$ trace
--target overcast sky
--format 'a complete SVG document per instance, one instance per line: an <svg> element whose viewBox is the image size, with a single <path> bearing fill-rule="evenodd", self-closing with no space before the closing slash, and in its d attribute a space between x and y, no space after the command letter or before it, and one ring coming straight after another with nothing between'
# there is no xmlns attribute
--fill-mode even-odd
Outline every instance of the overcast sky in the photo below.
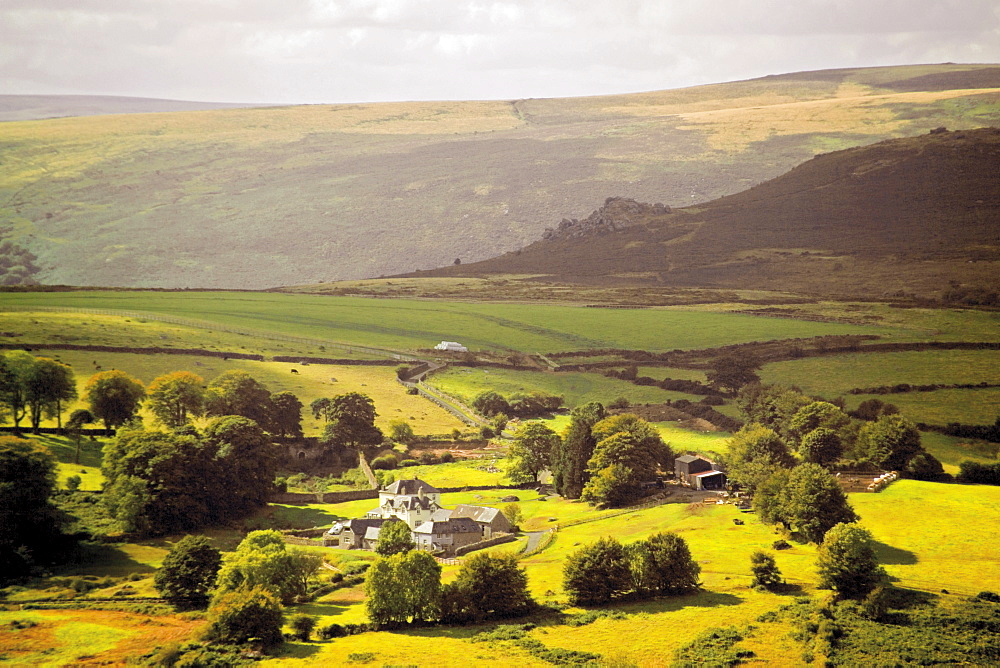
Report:
<svg viewBox="0 0 1000 668"><path fill-rule="evenodd" d="M0 0L0 93L124 95L206 101L306 103L454 99L506 99L573 96L656 90L812 69L939 62L1000 63L1000 0L163 0Z"/></svg>

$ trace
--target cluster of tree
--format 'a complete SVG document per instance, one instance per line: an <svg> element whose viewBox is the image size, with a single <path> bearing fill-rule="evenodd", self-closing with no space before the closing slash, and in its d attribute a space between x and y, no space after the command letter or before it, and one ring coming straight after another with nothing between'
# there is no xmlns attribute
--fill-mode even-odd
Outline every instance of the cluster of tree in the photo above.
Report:
<svg viewBox="0 0 1000 668"><path fill-rule="evenodd" d="M976 439L988 441L994 443L1000 443L1000 415L992 425L972 425L953 422L949 423L945 426L919 425L921 428L933 430L945 434L962 438Z"/></svg>
<svg viewBox="0 0 1000 668"><path fill-rule="evenodd" d="M603 538L574 552L567 558L563 572L564 587L574 605L600 605L625 596L641 598L688 593L698 590L700 566L694 561L685 540L673 532L660 532L645 540L623 545L613 538Z"/></svg>
<svg viewBox="0 0 1000 668"><path fill-rule="evenodd" d="M316 555L288 548L279 532L270 530L250 532L234 552L224 557L205 537L186 536L175 544L154 576L154 584L162 596L170 600L179 608L198 609L208 608L208 622L204 635L207 641L229 644L243 644L253 639L267 646L282 643L283 606L306 598L309 583L319 568L322 559Z"/></svg>
<svg viewBox="0 0 1000 668"><path fill-rule="evenodd" d="M243 517L264 504L273 487L274 475L278 461L275 447L257 423L243 416L229 415L213 419L201 435L191 426L171 432L126 428L106 445L101 468L106 480L102 502L123 531L145 535L159 535L186 530Z"/></svg>
<svg viewBox="0 0 1000 668"><path fill-rule="evenodd" d="M50 502L56 487L55 460L48 451L30 441L11 436L0 436L0 585L31 574L38 569L60 560L73 542L61 532L69 519Z"/></svg>
<svg viewBox="0 0 1000 668"><path fill-rule="evenodd" d="M836 466L858 469L870 468L896 470L917 479L938 480L946 478L941 464L921 447L919 430L890 405L875 399L864 402L853 415L845 413L842 404L814 399L796 390L773 385L749 385L740 391L736 401L748 424L733 439L735 451L729 456L730 478L752 491L758 478L774 467L788 468L798 461L813 463L829 468Z"/></svg>
<svg viewBox="0 0 1000 668"><path fill-rule="evenodd" d="M61 416L65 409L77 396L75 377L70 367L58 361L44 357L36 357L24 351L14 351L0 357L0 421L8 418L12 420L15 427L19 427L23 419L28 418L32 428L37 430L43 418L57 418L61 422Z"/></svg>
<svg viewBox="0 0 1000 668"><path fill-rule="evenodd" d="M665 378L660 380L650 377L638 376L638 366L628 366L620 370L612 369L605 372L605 376L628 381L641 386L656 386L662 389L698 395L718 396L722 393L717 389L694 380Z"/></svg>
<svg viewBox="0 0 1000 668"><path fill-rule="evenodd" d="M956 482L977 484L996 485L1000 485L1000 463L987 464L971 461L962 461L959 466L960 471L956 478Z"/></svg>
<svg viewBox="0 0 1000 668"><path fill-rule="evenodd" d="M558 411L563 405L563 397L540 392L520 393L515 393L506 398L495 391L489 390L479 394L472 402L472 408L486 417L494 418L498 416L515 417L526 419L544 417Z"/></svg>
<svg viewBox="0 0 1000 668"><path fill-rule="evenodd" d="M570 425L561 437L543 424L530 422L522 425L516 434L509 451L511 462L508 475L517 483L534 481L543 470L552 470L556 491L568 498L582 498L599 506L614 506L626 504L641 495L642 483L655 480L658 468L671 468L673 455L650 424L632 414L608 416L603 404L592 402L572 410Z"/></svg>
<svg viewBox="0 0 1000 668"><path fill-rule="evenodd" d="M429 553L412 549L399 551L377 559L367 573L365 585L367 612L372 625L393 628L410 623L428 623L432 622L455 623L521 616L533 610L535 605L528 592L526 574L513 554L496 555L479 553L465 560L454 581L442 586L440 579L441 567Z"/></svg>

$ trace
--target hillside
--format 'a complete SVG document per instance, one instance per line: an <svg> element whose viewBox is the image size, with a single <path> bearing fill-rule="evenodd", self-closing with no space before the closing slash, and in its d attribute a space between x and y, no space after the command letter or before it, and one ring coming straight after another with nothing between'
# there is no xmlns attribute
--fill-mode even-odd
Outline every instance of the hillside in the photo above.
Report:
<svg viewBox="0 0 1000 668"><path fill-rule="evenodd" d="M398 103L118 114L4 123L0 189L0 236L34 253L34 279L42 283L115 286L259 288L386 275L493 257L533 243L563 218L585 217L611 195L682 208L736 193L781 174L819 153L925 133L934 128L967 129L1000 123L1000 65L928 65L799 73L688 89L603 97L482 102Z"/></svg>
<svg viewBox="0 0 1000 668"><path fill-rule="evenodd" d="M111 96L95 95L0 95L0 122L34 120L62 117L116 114L156 113L267 106L232 103L219 103Z"/></svg>
<svg viewBox="0 0 1000 668"><path fill-rule="evenodd" d="M940 131L817 156L784 175L737 194L681 210L613 198L583 221L567 220L545 233L546 238L520 251L471 265L454 266L419 274L423 276L479 276L501 274L529 274L545 280L592 283L628 282L687 287L787 290L822 294L880 296L902 292L932 298L955 284L997 290L1000 253L1000 129L988 128L970 131Z"/></svg>

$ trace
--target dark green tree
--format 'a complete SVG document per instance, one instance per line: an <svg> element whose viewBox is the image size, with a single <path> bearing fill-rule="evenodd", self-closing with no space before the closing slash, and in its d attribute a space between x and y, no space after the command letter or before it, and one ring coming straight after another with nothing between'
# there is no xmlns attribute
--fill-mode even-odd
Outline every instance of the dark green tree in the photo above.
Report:
<svg viewBox="0 0 1000 668"><path fill-rule="evenodd" d="M863 459L883 469L896 470L903 470L911 458L922 450L920 433L912 423L901 415L884 415L875 421L865 424L861 429L858 436L857 453Z"/></svg>
<svg viewBox="0 0 1000 668"><path fill-rule="evenodd" d="M755 550L751 555L751 571L754 576L750 586L762 588L769 590L773 590L782 584L783 580L773 555L760 550Z"/></svg>
<svg viewBox="0 0 1000 668"><path fill-rule="evenodd" d="M147 389L146 405L155 416L158 422L170 428L178 428L188 424L190 416L199 417L204 414L205 400L204 379L196 374L185 371L177 371L159 377L153 380Z"/></svg>
<svg viewBox="0 0 1000 668"><path fill-rule="evenodd" d="M747 424L758 423L773 430L784 438L791 438L790 422L793 416L803 407L814 401L797 390L776 385L750 384L741 388L737 394L736 403Z"/></svg>
<svg viewBox="0 0 1000 668"><path fill-rule="evenodd" d="M819 465L806 463L798 466L791 471L785 489L782 510L785 519L793 531L797 532L810 542L821 543L827 530L840 523L848 523L857 521L858 517L852 509L842 488L835 478L825 469Z"/></svg>
<svg viewBox="0 0 1000 668"><path fill-rule="evenodd" d="M859 599L865 597L886 579L886 573L879 564L875 552L875 541L869 532L856 524L848 523L841 523L830 528L818 550L817 559L817 566L820 578L819 587L833 589L841 598Z"/></svg>
<svg viewBox="0 0 1000 668"><path fill-rule="evenodd" d="M626 545L631 569L633 588L642 597L689 593L697 590L699 585L700 566L694 561L686 541L674 532L663 531L652 535L649 539Z"/></svg>
<svg viewBox="0 0 1000 668"><path fill-rule="evenodd" d="M722 391L735 392L747 385L759 383L760 379L756 372L761 368L761 363L754 355L747 353L728 353L715 358L711 364L711 369L705 374L709 383Z"/></svg>
<svg viewBox="0 0 1000 668"><path fill-rule="evenodd" d="M905 467L905 473L906 477L918 480L936 482L946 482L951 480L952 476L944 471L943 467L940 461L932 455L925 451L921 451L912 457Z"/></svg>
<svg viewBox="0 0 1000 668"><path fill-rule="evenodd" d="M238 415L253 420L266 431L274 433L273 422L273 407L270 391L262 384L245 371L226 371L214 379L208 386L205 397L206 415L213 416Z"/></svg>
<svg viewBox="0 0 1000 668"><path fill-rule="evenodd" d="M91 411L96 417L104 422L106 428L110 429L120 426L134 417L146 393L143 384L138 380L119 370L111 370L96 374L90 378L85 386L84 395Z"/></svg>
<svg viewBox="0 0 1000 668"><path fill-rule="evenodd" d="M154 585L162 597L166 598L179 607L201 609L206 608L209 600L209 591L214 587L221 564L221 552L213 547L206 537L188 535L176 543L165 557L161 566L154 575Z"/></svg>
<svg viewBox="0 0 1000 668"><path fill-rule="evenodd" d="M265 504L274 487L274 481L278 463L278 451L256 421L240 416L230 415L212 419L205 430L203 439L206 449L214 454L216 478L223 489L232 490L228 495L214 493L220 508L229 518L240 518Z"/></svg>
<svg viewBox="0 0 1000 668"><path fill-rule="evenodd" d="M284 438L301 438L303 434L301 423L301 414L303 405L296 395L290 392L279 392L271 395L273 426L275 435Z"/></svg>
<svg viewBox="0 0 1000 668"><path fill-rule="evenodd" d="M29 410L29 417L33 430L38 431L43 417L56 417L58 427L62 427L61 418L64 405L77 398L76 382L72 369L67 365L49 358L40 357L35 359L23 381L24 385L24 394Z"/></svg>
<svg viewBox="0 0 1000 668"><path fill-rule="evenodd" d="M398 520L383 522L379 532L379 538L375 547L375 552L381 556L387 556L411 550L415 548L411 530L405 521Z"/></svg>
<svg viewBox="0 0 1000 668"><path fill-rule="evenodd" d="M828 466L837 462L843 453L843 443L837 432L830 428L820 427L805 434L798 449L804 461Z"/></svg>
<svg viewBox="0 0 1000 668"><path fill-rule="evenodd" d="M815 401L800 408L791 418L788 423L788 430L799 440L816 429L823 428L837 432L845 427L850 421L849 417L840 407L825 401Z"/></svg>
<svg viewBox="0 0 1000 668"><path fill-rule="evenodd" d="M472 403L472 408L480 414L489 417L503 413L507 415L511 415L511 407L507 400L500 394L491 390L483 392L476 396Z"/></svg>
<svg viewBox="0 0 1000 668"><path fill-rule="evenodd" d="M727 459L729 479L752 494L760 484L776 470L793 466L795 461L781 437L772 429L757 423L751 423L738 430L729 441Z"/></svg>
<svg viewBox="0 0 1000 668"><path fill-rule="evenodd" d="M75 453L74 464L80 464L80 454L83 437L82 432L84 425L93 423L96 418L89 410L83 409L77 409L70 413L65 427L68 434L73 441L75 446Z"/></svg>
<svg viewBox="0 0 1000 668"><path fill-rule="evenodd" d="M602 605L628 592L632 586L632 577L627 553L621 543L614 539L606 537L580 548L566 558L563 571L563 586L573 605Z"/></svg>
<svg viewBox="0 0 1000 668"><path fill-rule="evenodd" d="M508 471L508 476L515 484L519 483L536 481L541 472L550 468L554 454L558 452L560 441L558 435L542 422L525 422L516 432L508 451L508 457L511 461Z"/></svg>
<svg viewBox="0 0 1000 668"><path fill-rule="evenodd" d="M213 601L208 613L208 626L205 632L206 639L223 644L244 644L251 640L257 640L267 647L279 646L284 640L282 632L283 613L281 603L275 595L263 587L250 587L222 593Z"/></svg>
<svg viewBox="0 0 1000 668"><path fill-rule="evenodd" d="M50 501L56 487L55 460L48 451L29 441L10 436L0 436L0 584L28 575L37 567L57 561L67 547L61 533L67 519Z"/></svg>
<svg viewBox="0 0 1000 668"><path fill-rule="evenodd" d="M508 553L502 554L493 554L479 552L465 560L456 577L455 583L467 602L467 613L472 619L479 620L490 618L507 618L525 615L533 609L535 604L529 593L526 571L520 567L516 555Z"/></svg>
<svg viewBox="0 0 1000 668"><path fill-rule="evenodd" d="M641 496L641 478L633 469L625 465L616 463L597 470L589 470L589 477L581 495L581 499L600 508L619 507L627 505ZM631 439L629 435L618 435L605 440L626 440Z"/></svg>
<svg viewBox="0 0 1000 668"><path fill-rule="evenodd" d="M563 436L558 455L552 461L554 483L558 492L564 497L573 499L579 498L589 477L587 465L592 456L597 442L590 430L607 415L604 406L595 401L576 408L572 411L570 424Z"/></svg>
<svg viewBox="0 0 1000 668"><path fill-rule="evenodd" d="M27 381L35 364L35 358L27 352L21 351L13 351L0 358L0 398L16 428L20 426L20 421L28 415Z"/></svg>
<svg viewBox="0 0 1000 668"><path fill-rule="evenodd" d="M296 638L301 641L306 642L310 639L310 636L317 623L317 621L315 617L300 613L293 616L289 624L293 631Z"/></svg>
<svg viewBox="0 0 1000 668"><path fill-rule="evenodd" d="M365 394L353 392L333 397L326 412L329 420L323 432L322 442L328 446L358 448L381 444L384 438L382 433L374 424L377 415L373 400Z"/></svg>

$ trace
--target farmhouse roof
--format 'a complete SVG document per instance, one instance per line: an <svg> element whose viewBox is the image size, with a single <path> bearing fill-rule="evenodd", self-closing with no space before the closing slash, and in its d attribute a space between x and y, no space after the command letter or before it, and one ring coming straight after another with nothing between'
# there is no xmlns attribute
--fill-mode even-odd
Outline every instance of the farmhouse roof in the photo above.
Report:
<svg viewBox="0 0 1000 668"><path fill-rule="evenodd" d="M689 463L700 460L709 461L703 457L695 455L683 455L675 459L676 462Z"/></svg>
<svg viewBox="0 0 1000 668"><path fill-rule="evenodd" d="M416 478L411 479L404 479L398 480L385 487L380 491L398 495L413 495L435 493L440 493L440 491L432 486L428 483Z"/></svg>
<svg viewBox="0 0 1000 668"><path fill-rule="evenodd" d="M501 511L496 508L463 504L457 505L452 513L452 518L467 517L472 519L477 522L487 523L492 522Z"/></svg>
<svg viewBox="0 0 1000 668"><path fill-rule="evenodd" d="M470 518L462 517L460 518L455 518L445 521L427 521L420 524L414 529L414 533L429 534L435 534L439 535L461 533L481 533L480 525Z"/></svg>

